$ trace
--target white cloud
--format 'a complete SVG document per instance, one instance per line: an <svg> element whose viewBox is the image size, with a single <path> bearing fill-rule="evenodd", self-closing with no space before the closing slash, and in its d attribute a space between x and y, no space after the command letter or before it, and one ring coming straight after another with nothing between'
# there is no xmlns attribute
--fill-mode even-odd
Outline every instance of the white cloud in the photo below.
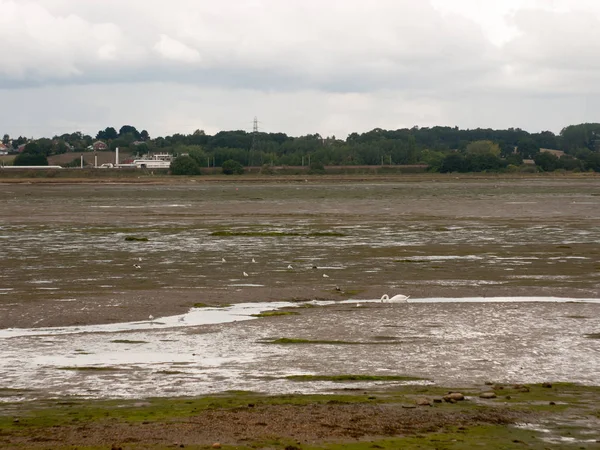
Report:
<svg viewBox="0 0 600 450"><path fill-rule="evenodd" d="M107 60L123 59L131 64L139 61L139 55L143 54L143 50L129 42L118 26L111 23L94 23L74 14L55 15L39 4L27 1L23 2L0 0L0 61L0 80L17 82L31 80L41 83L51 80L62 79L75 79L93 75L95 69L104 65Z"/></svg>
<svg viewBox="0 0 600 450"><path fill-rule="evenodd" d="M158 54L167 59L187 63L192 63L199 62L201 59L200 55L198 51L164 34L161 34L159 42L154 47L154 48Z"/></svg>

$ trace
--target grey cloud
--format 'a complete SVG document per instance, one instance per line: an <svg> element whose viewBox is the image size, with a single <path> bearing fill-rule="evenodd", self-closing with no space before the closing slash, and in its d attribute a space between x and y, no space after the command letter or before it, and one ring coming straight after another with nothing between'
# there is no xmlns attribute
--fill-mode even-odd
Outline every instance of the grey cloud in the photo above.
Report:
<svg viewBox="0 0 600 450"><path fill-rule="evenodd" d="M551 129L558 132L567 123L590 120L599 104L597 85L600 43L597 2L578 1L572 11L517 10L510 19L518 34L501 47L491 44L480 24L455 14L441 14L425 0L327 0L256 0L250 1L164 0L46 0L28 1L0 0L0 58L7 63L0 67L0 98L12 107L0 113L0 122L8 132L40 135L78 130L94 134L101 127L132 123L156 135L205 128L209 133L224 128L251 128L254 114L266 122L266 130L299 134L316 132L340 135L376 127L389 128L441 125L500 127L516 126L534 130ZM558 2L564 7L576 2Z"/></svg>
<svg viewBox="0 0 600 450"><path fill-rule="evenodd" d="M0 52L3 59L11 61L9 68L0 71L0 86L13 87L58 83L136 82L142 80L178 81L192 84L268 90L279 89L287 90L311 88L338 91L363 91L444 84L454 74L492 70L496 56L490 57L494 50L474 24L465 20L446 20L425 2L410 0L393 1L381 0L375 8L357 0L323 2L262 0L242 8L243 2L224 1L217 8L214 2L179 1L173 11L164 11L164 1L128 2L123 5L110 1L103 3L102 11L111 10L114 14L111 23L107 14L101 12L97 1L78 3L73 12L68 12L69 2L46 2L28 6L12 3L13 16L44 28L49 36L44 37L37 33L20 33L17 42Z"/></svg>

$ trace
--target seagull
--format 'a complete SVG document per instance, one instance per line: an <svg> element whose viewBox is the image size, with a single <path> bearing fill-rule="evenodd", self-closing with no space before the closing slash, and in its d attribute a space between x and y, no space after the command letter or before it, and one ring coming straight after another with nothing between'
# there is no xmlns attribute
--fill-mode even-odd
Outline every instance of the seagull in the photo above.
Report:
<svg viewBox="0 0 600 450"><path fill-rule="evenodd" d="M251 262L253 263L256 263L255 257L254 259L253 257Z"/></svg>
<svg viewBox="0 0 600 450"><path fill-rule="evenodd" d="M138 261L141 262L142 260L141 256L140 258L139 256Z"/></svg>
<svg viewBox="0 0 600 450"><path fill-rule="evenodd" d="M287 269L293 269L293 267L290 263L287 267Z"/></svg>
<svg viewBox="0 0 600 450"><path fill-rule="evenodd" d="M134 264L133 267L137 269L141 269L142 268L141 265L137 264Z"/></svg>
<svg viewBox="0 0 600 450"><path fill-rule="evenodd" d="M227 261L225 260L227 259L223 258L222 257L221 262L225 263Z"/></svg>
<svg viewBox="0 0 600 450"><path fill-rule="evenodd" d="M326 274L323 274L323 278L328 278L330 277Z"/></svg>
<svg viewBox="0 0 600 450"><path fill-rule="evenodd" d="M246 277L250 276L247 274L249 273L244 272L243 271L243 276Z"/></svg>
<svg viewBox="0 0 600 450"><path fill-rule="evenodd" d="M341 291L341 288L338 286L336 286L335 290L337 291Z"/></svg>
<svg viewBox="0 0 600 450"><path fill-rule="evenodd" d="M153 315L149 315L149 319L151 323L153 322L154 318L154 316Z"/></svg>

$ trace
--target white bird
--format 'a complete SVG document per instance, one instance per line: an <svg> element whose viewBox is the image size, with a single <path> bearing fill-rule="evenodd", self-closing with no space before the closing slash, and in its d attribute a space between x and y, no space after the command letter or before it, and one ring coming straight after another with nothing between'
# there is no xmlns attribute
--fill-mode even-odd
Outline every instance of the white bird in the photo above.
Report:
<svg viewBox="0 0 600 450"><path fill-rule="evenodd" d="M253 257L251 262L253 263L256 263L255 257L254 259Z"/></svg>
<svg viewBox="0 0 600 450"><path fill-rule="evenodd" d="M140 258L139 256L138 261L141 262L142 260L141 256Z"/></svg>
<svg viewBox="0 0 600 450"><path fill-rule="evenodd" d="M330 277L326 274L323 274L323 278L328 278Z"/></svg>
<svg viewBox="0 0 600 450"><path fill-rule="evenodd" d="M141 269L141 265L137 264L132 265L135 267L133 268L140 269Z"/></svg>
<svg viewBox="0 0 600 450"><path fill-rule="evenodd" d="M149 319L151 323L152 321L153 323L154 317L153 315L149 315Z"/></svg>
<svg viewBox="0 0 600 450"><path fill-rule="evenodd" d="M287 269L293 269L293 267L290 263L287 267Z"/></svg>
<svg viewBox="0 0 600 450"><path fill-rule="evenodd" d="M244 272L243 271L243 276L246 277L250 276L247 274L249 273Z"/></svg>
<svg viewBox="0 0 600 450"><path fill-rule="evenodd" d="M225 260L227 259L223 258L222 257L221 262L225 263L227 261Z"/></svg>
<svg viewBox="0 0 600 450"><path fill-rule="evenodd" d="M387 294L384 294L381 298L381 302L394 303L407 303L407 302L410 297L411 296L401 295L403 294L394 295L394 296L390 298Z"/></svg>

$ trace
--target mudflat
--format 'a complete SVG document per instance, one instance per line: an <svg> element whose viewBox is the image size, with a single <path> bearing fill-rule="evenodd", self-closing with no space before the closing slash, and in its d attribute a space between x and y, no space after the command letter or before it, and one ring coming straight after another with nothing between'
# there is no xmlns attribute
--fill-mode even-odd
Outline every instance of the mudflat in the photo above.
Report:
<svg viewBox="0 0 600 450"><path fill-rule="evenodd" d="M314 178L307 182L255 182L200 183L190 180L177 184L3 184L3 205L0 220L0 327L33 327L120 322L182 313L198 302L214 305L259 301L364 298L378 298L385 293L400 293L414 297L521 296L597 297L600 289L600 183L598 177L458 179L440 176L403 176L391 181L320 182Z"/></svg>
<svg viewBox="0 0 600 450"><path fill-rule="evenodd" d="M593 449L599 440L597 336L598 302L510 302L515 297L598 299L600 290L600 185L596 177L473 178L405 176L386 179L231 180L220 182L99 183L3 184L3 205L0 221L0 329L17 328L3 349L0 427L1 448L313 448L562 448L566 445ZM217 325L162 327L160 319L208 307L289 300L294 306L248 321ZM142 326L118 333L87 332L85 326L141 321ZM407 305L363 301L387 294L411 295ZM507 297L507 302L443 302L447 297ZM450 391L464 393L465 401L443 399ZM302 305L313 300L334 300L329 306Z"/></svg>

